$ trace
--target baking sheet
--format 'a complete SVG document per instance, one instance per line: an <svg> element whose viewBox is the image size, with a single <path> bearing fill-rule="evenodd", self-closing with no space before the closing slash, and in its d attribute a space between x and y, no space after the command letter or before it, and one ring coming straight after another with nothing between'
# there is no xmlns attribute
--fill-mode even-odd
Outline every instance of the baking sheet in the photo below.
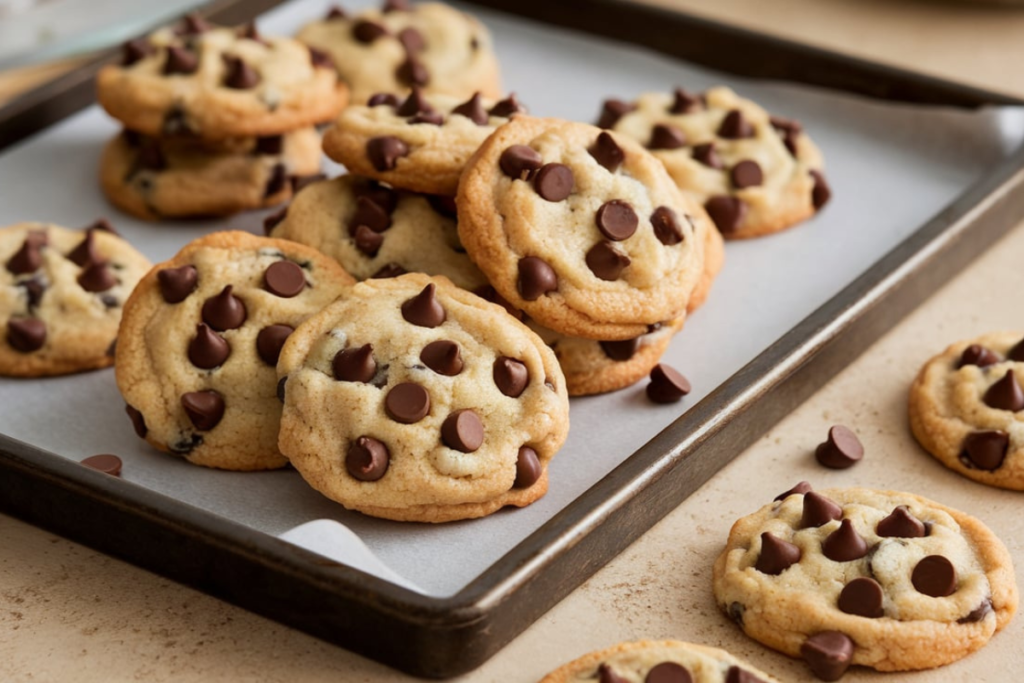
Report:
<svg viewBox="0 0 1024 683"><path fill-rule="evenodd" d="M674 419L840 289L949 202L1024 139L1024 113L1010 109L964 112L888 105L773 83L755 83L694 68L605 40L568 34L537 24L474 10L494 32L508 89L516 91L534 113L593 121L605 96L628 98L646 90L664 90L678 84L696 90L723 82L780 115L800 119L824 151L835 199L819 217L803 226L770 238L728 245L726 266L705 307L692 316L665 358L689 377L695 390L681 405L653 407L643 395L643 384L611 395L573 400L569 441L551 465L551 489L545 498L524 510L502 511L486 519L435 526L386 522L348 513L307 487L294 471L246 474L207 470L155 452L134 436L110 370L67 378L30 381L0 380L0 431L76 460L98 452L117 452L125 461L123 478L276 536L314 519L336 520L355 533L386 567L348 555L348 546L327 532L289 534L289 538L388 579L388 569L427 594L442 596L454 594ZM107 206L98 191L95 170L103 142L119 128L95 106L0 155L0 224L39 219L75 227L104 214L154 261L167 258L193 237L222 227L261 231L260 215L248 214L227 221L147 224L128 219ZM264 33L291 33L306 21L323 15L330 3L302 0L275 10L259 22ZM345 2L350 9L376 3Z"/></svg>

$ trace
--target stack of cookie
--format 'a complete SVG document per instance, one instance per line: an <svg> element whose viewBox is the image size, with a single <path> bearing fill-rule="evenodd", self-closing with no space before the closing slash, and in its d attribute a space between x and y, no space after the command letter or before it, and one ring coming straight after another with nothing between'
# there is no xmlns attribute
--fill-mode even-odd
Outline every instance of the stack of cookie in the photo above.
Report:
<svg viewBox="0 0 1024 683"><path fill-rule="evenodd" d="M313 126L336 116L347 103L347 91L329 57L292 39L261 36L253 23L241 29L218 28L190 15L176 28L163 28L147 37L125 43L122 63L104 67L97 76L98 99L109 114L124 124L126 130L108 143L101 162L101 185L109 200L124 211L144 219L220 215L275 205L292 197L292 180L320 172L319 137Z"/></svg>

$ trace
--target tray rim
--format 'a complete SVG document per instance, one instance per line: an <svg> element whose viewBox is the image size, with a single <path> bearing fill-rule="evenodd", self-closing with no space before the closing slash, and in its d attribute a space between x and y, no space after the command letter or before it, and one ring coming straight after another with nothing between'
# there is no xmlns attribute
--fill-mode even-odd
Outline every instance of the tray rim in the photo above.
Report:
<svg viewBox="0 0 1024 683"><path fill-rule="evenodd" d="M435 597L419 594L304 550L273 537L134 484L93 472L70 460L0 434L0 467L10 475L0 478L0 509L172 578L419 676L445 677L463 673L481 664L695 490L785 413L824 383L806 379L859 353L880 335L886 314L912 309L952 272L958 271L1024 215L1024 198L1014 199L1013 190L1024 186L1024 148L1002 162L911 235L519 544L453 596ZM292 589L301 585L304 597L361 606L364 612L419 636L409 655L395 660L388 648L332 636L332 619L311 620L265 597L246 596L226 585L215 564L206 564L201 571L155 567L149 551L126 552L119 539L100 538L80 520L60 520L31 497L45 491L83 510L128 523L129 531L164 533L207 550L204 562L219 561L244 567ZM478 0L475 5L540 13L550 4L571 13L586 5L590 11L631 12L668 25L683 24L698 32L717 30L731 38L848 65L849 69L919 86L919 90L889 89L885 94L930 95L949 105L1024 104L1021 100L842 55L653 6L610 0L546 3L541 0ZM90 86L93 72L112 58L110 54L0 109L0 150L7 144L12 121L61 100L61 82ZM240 21L279 3L273 0L223 0L206 7L205 15L222 22ZM509 606L527 588L541 583L541 598L525 606ZM747 409L770 390L775 407L755 415ZM714 462L693 455L702 447L734 454ZM36 129L72 113L64 100L63 113ZM642 493L645 498L643 514L636 509ZM546 15L549 22L558 25L559 17ZM563 567L560 575L552 576L556 564ZM581 566L564 568L578 558Z"/></svg>

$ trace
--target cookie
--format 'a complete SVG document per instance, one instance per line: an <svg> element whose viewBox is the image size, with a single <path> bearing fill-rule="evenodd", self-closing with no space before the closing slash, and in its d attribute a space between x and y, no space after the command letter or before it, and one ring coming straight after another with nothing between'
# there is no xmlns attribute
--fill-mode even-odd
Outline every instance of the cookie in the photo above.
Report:
<svg viewBox="0 0 1024 683"><path fill-rule="evenodd" d="M910 389L909 412L911 429L918 442L945 466L975 481L1005 489L1024 490L1024 332L993 332L974 340L955 343L926 363Z"/></svg>
<svg viewBox="0 0 1024 683"><path fill-rule="evenodd" d="M119 208L137 217L152 220L169 217L223 216L246 210L273 206L289 199L292 193L292 180L319 173L321 160L320 139L315 129L309 126L283 135L235 139L215 145L182 138L151 138L126 130L108 143L101 158L100 179L102 188L109 201Z"/></svg>
<svg viewBox="0 0 1024 683"><path fill-rule="evenodd" d="M406 92L413 86L419 86L427 92L447 95L465 100L478 91L493 99L501 96L500 72L488 30L472 16L440 3L411 4L391 1L386 3L382 10L367 10L351 16L335 6L324 19L306 25L296 34L299 40L331 56L342 78L350 87L353 102L362 103L377 92Z"/></svg>
<svg viewBox="0 0 1024 683"><path fill-rule="evenodd" d="M674 93L646 93L630 104L617 100L605 101L598 125L632 138L648 148L664 165L680 189L705 207L724 237L731 239L757 237L777 232L809 218L827 202L832 194L823 172L822 154L796 121L770 116L762 107L724 87L715 87L698 96L678 88Z"/></svg>
<svg viewBox="0 0 1024 683"><path fill-rule="evenodd" d="M309 185L299 192L285 213L279 213L267 219L271 236L307 244L334 258L357 280L416 272L445 276L458 286L472 291L488 284L486 279L465 253L458 239L454 203L447 198L394 190L367 178L353 175L346 175Z"/></svg>
<svg viewBox="0 0 1024 683"><path fill-rule="evenodd" d="M175 29L165 27L144 38L125 43L122 63L104 66L97 75L97 97L104 109L130 129L149 136L191 135L211 140L277 135L333 119L347 103L347 91L328 58L293 39L261 36L252 24L242 29L214 27L191 16Z"/></svg>
<svg viewBox="0 0 1024 683"><path fill-rule="evenodd" d="M218 232L190 242L175 257L154 267L140 282L125 306L116 356L116 379L137 434L159 450L176 454L197 465L234 470L258 470L284 466L287 461L276 448L281 406L277 396L276 362L285 339L304 319L334 301L353 281L335 261L304 245L237 232Z"/></svg>
<svg viewBox="0 0 1024 683"><path fill-rule="evenodd" d="M456 195L460 176L468 160L495 128L508 122L510 116L526 112L513 95L497 103L475 94L465 100L446 95L423 95L417 88L408 97L401 99L393 95L379 94L372 97L367 105L348 107L325 134L323 145L326 154L353 172L387 182L397 187L425 193L449 196Z"/></svg>
<svg viewBox="0 0 1024 683"><path fill-rule="evenodd" d="M67 374L109 366L113 363L112 351L125 302L135 285L151 266L148 260L114 232L107 221L101 220L88 228L73 230L46 223L20 223L0 229L0 319L5 329L0 345L0 376L37 377Z"/></svg>
<svg viewBox="0 0 1024 683"><path fill-rule="evenodd" d="M539 683L774 683L776 679L721 649L674 640L624 642L606 649L590 653L561 667L545 676Z"/></svg>
<svg viewBox="0 0 1024 683"><path fill-rule="evenodd" d="M301 325L285 344L278 366L284 399L279 447L308 483L329 498L368 515L402 521L440 522L480 517L506 506L525 507L547 491L547 466L568 434L568 403L564 379L553 354L535 334L501 308L455 286L444 278L408 273L395 278L367 280L350 289L344 297Z"/></svg>
<svg viewBox="0 0 1024 683"><path fill-rule="evenodd" d="M705 213L680 193L660 162L633 140L580 123L519 115L488 138L467 165L457 193L460 238L468 252L501 296L545 327L565 335L604 340L630 339L646 333L650 325L681 317L704 270L704 241L697 232Z"/></svg>
<svg viewBox="0 0 1024 683"><path fill-rule="evenodd" d="M805 482L733 525L726 547L714 565L714 595L721 609L739 624L748 636L788 655L803 658L823 680L836 680L851 663L885 671L917 670L948 664L978 649L1011 620L1019 601L1011 559L1003 543L978 519L913 494L855 488L815 492Z"/></svg>

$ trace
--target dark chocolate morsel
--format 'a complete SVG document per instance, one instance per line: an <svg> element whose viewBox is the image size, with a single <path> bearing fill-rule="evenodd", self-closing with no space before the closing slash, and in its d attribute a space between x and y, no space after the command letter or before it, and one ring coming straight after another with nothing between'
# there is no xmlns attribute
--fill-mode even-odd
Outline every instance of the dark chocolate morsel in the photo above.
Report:
<svg viewBox="0 0 1024 683"><path fill-rule="evenodd" d="M720 137L728 139L739 139L753 137L755 133L753 126L749 123L740 110L735 109L728 112L722 121L717 133Z"/></svg>
<svg viewBox="0 0 1024 683"><path fill-rule="evenodd" d="M518 360L504 356L501 356L494 362L492 375L496 386L503 395L516 398L522 394L529 382L529 372L525 364Z"/></svg>
<svg viewBox="0 0 1024 683"><path fill-rule="evenodd" d="M518 451L516 467L516 476L514 481L513 488L520 489L528 488L539 480L543 471L538 455L534 449L524 445Z"/></svg>
<svg viewBox="0 0 1024 683"><path fill-rule="evenodd" d="M650 382L646 388L646 394L652 402L664 404L673 403L680 400L691 391L690 382L680 373L669 365L659 363L650 371Z"/></svg>
<svg viewBox="0 0 1024 683"><path fill-rule="evenodd" d="M283 298L291 298L302 292L307 286L304 272L299 265L291 261L282 260L269 265L264 274L264 288L270 293Z"/></svg>
<svg viewBox="0 0 1024 683"><path fill-rule="evenodd" d="M398 81L406 85L426 86L430 81L430 75L425 65L417 59L411 54L407 54L407 58L403 62L396 70L395 74Z"/></svg>
<svg viewBox="0 0 1024 683"><path fill-rule="evenodd" d="M602 106L602 110L596 125L600 128L606 129L611 128L625 115L636 109L635 105L615 99L609 99L604 102Z"/></svg>
<svg viewBox="0 0 1024 683"><path fill-rule="evenodd" d="M648 672L643 683L692 683L693 679L690 673L686 668L679 664L674 662L662 662L652 667Z"/></svg>
<svg viewBox="0 0 1024 683"><path fill-rule="evenodd" d="M476 451L484 442L484 426L478 415L472 409L463 409L452 412L442 423L441 432L442 442L448 447L461 452L468 453Z"/></svg>
<svg viewBox="0 0 1024 683"><path fill-rule="evenodd" d="M223 59L225 67L225 73L223 82L225 86L232 89L245 90L251 89L257 86L261 80L260 76L255 70L239 57L231 55L224 55Z"/></svg>
<svg viewBox="0 0 1024 683"><path fill-rule="evenodd" d="M780 574L794 564L798 563L803 555L800 548L794 544L779 538L768 532L763 532L761 536L761 551L755 564L755 570L770 575L776 575Z"/></svg>
<svg viewBox="0 0 1024 683"><path fill-rule="evenodd" d="M814 675L824 681L835 681L842 677L851 664L854 650L854 644L851 638L845 634L837 631L823 631L809 637L801 646L801 654Z"/></svg>
<svg viewBox="0 0 1024 683"><path fill-rule="evenodd" d="M388 415L397 422L405 424L412 424L422 419L429 413L431 404L429 393L420 385L409 382L404 382L396 385L389 390L385 399L385 409Z"/></svg>
<svg viewBox="0 0 1024 683"><path fill-rule="evenodd" d="M616 199L603 203L596 213L597 227L604 236L611 240L618 241L625 240L634 234L638 225L638 218L632 207L628 202Z"/></svg>
<svg viewBox="0 0 1024 683"><path fill-rule="evenodd" d="M360 481L371 482L379 480L387 471L390 461L390 454L386 444L374 438L366 436L361 436L352 442L347 451L345 461L346 469L351 476Z"/></svg>
<svg viewBox="0 0 1024 683"><path fill-rule="evenodd" d="M190 264L176 268L168 268L158 271L157 276L158 283L163 299L166 303L173 304L181 302L186 298L196 289L198 277L196 268Z"/></svg>
<svg viewBox="0 0 1024 683"><path fill-rule="evenodd" d="M799 494L802 495L812 491L811 485L805 481L801 481L793 487L774 498L775 501L783 501L791 495Z"/></svg>
<svg viewBox="0 0 1024 683"><path fill-rule="evenodd" d="M1002 466L1009 447L1009 434L1000 430L974 431L965 437L962 448L961 459L967 466L989 471L993 471Z"/></svg>
<svg viewBox="0 0 1024 683"><path fill-rule="evenodd" d="M508 118L517 113L525 113L527 110L525 106L520 103L514 93L510 93L508 97L497 102L488 112L490 116Z"/></svg>
<svg viewBox="0 0 1024 683"><path fill-rule="evenodd" d="M103 261L96 248L93 232L89 229L81 242L67 254L67 258L80 267L84 267L88 264Z"/></svg>
<svg viewBox="0 0 1024 683"><path fill-rule="evenodd" d="M835 425L829 429L827 440L819 445L815 452L816 459L821 465L833 469L845 469L851 467L862 459L864 452L863 446L853 431L842 425Z"/></svg>
<svg viewBox="0 0 1024 683"><path fill-rule="evenodd" d="M275 324L262 328L257 336L256 343L257 352L262 361L272 367L276 366L284 343L294 330L292 326L281 324Z"/></svg>
<svg viewBox="0 0 1024 683"><path fill-rule="evenodd" d="M211 29L212 25L204 19L198 15L190 13L183 17L182 23L175 29L175 33L180 36L189 36L203 33Z"/></svg>
<svg viewBox="0 0 1024 683"><path fill-rule="evenodd" d="M14 275L19 275L33 273L41 267L42 263L42 257L39 243L33 240L27 238L17 252L9 258L6 264L6 269Z"/></svg>
<svg viewBox="0 0 1024 683"><path fill-rule="evenodd" d="M396 94L389 93L376 93L370 97L367 103L367 107L374 107L383 105L387 106L391 106L396 108L400 106L400 101Z"/></svg>
<svg viewBox="0 0 1024 683"><path fill-rule="evenodd" d="M432 283L426 286L420 293L402 303L401 310L403 318L408 322L421 327L434 328L445 322L446 318L446 311L436 297L436 286Z"/></svg>
<svg viewBox="0 0 1024 683"><path fill-rule="evenodd" d="M384 279L396 277L407 273L408 271L400 265L395 263L387 263L371 276L371 279Z"/></svg>
<svg viewBox="0 0 1024 683"><path fill-rule="evenodd" d="M299 192L306 187L310 185L326 179L327 176L323 173L316 173L302 176L291 176L290 178L292 193L295 194ZM287 208L281 210L286 212Z"/></svg>
<svg viewBox="0 0 1024 683"><path fill-rule="evenodd" d="M192 74L198 69L199 61L197 54L183 47L171 46L167 48L167 58L162 72L166 75L182 74L187 75Z"/></svg>
<svg viewBox="0 0 1024 683"><path fill-rule="evenodd" d="M247 310L242 300L232 294L233 286L227 284L218 295L206 299L202 307L202 320L216 331L223 331L240 327L245 321L247 317Z"/></svg>
<svg viewBox="0 0 1024 683"><path fill-rule="evenodd" d="M914 568L911 578L913 586L918 592L931 597L945 597L955 592L957 587L957 576L955 568L946 557L939 555L930 555L920 560Z"/></svg>
<svg viewBox="0 0 1024 683"><path fill-rule="evenodd" d="M368 20L358 20L352 28L352 34L356 41L364 44L368 44L372 43L379 38L389 34L388 29L382 25Z"/></svg>
<svg viewBox="0 0 1024 683"><path fill-rule="evenodd" d="M770 116L769 121L771 126L777 130L785 132L789 132L798 133L802 131L802 125L799 121L776 116Z"/></svg>
<svg viewBox="0 0 1024 683"><path fill-rule="evenodd" d="M598 679L597 683L627 683L623 678L616 674L612 668L607 663L601 663L598 668Z"/></svg>
<svg viewBox="0 0 1024 683"><path fill-rule="evenodd" d="M820 527L833 520L842 519L842 510L836 503L816 492L809 491L804 494L801 522L798 528Z"/></svg>
<svg viewBox="0 0 1024 683"><path fill-rule="evenodd" d="M121 65L125 67L131 66L148 56L155 54L156 48L145 38L139 38L141 39L129 40L122 45L122 53L123 53Z"/></svg>
<svg viewBox="0 0 1024 683"><path fill-rule="evenodd" d="M322 50L313 47L307 46L310 56L310 62L314 68L326 68L337 69L333 59L330 54Z"/></svg>
<svg viewBox="0 0 1024 683"><path fill-rule="evenodd" d="M503 151L499 159L499 165L504 174L514 179L528 180L543 164L541 155L531 148L525 145L513 145Z"/></svg>
<svg viewBox="0 0 1024 683"><path fill-rule="evenodd" d="M597 278L607 281L613 281L619 278L623 270L630 265L631 259L625 254L620 251L611 243L607 241L600 241L585 254L585 261L588 267Z"/></svg>
<svg viewBox="0 0 1024 683"><path fill-rule="evenodd" d="M372 138L367 142L366 149L367 155L376 170L381 172L394 169L397 164L398 159L407 156L410 151L408 145L398 138L393 136L381 136Z"/></svg>
<svg viewBox="0 0 1024 683"><path fill-rule="evenodd" d="M277 163L272 167L271 172L264 190L264 198L268 198L278 194L286 189L288 185L287 169L283 163Z"/></svg>
<svg viewBox="0 0 1024 683"><path fill-rule="evenodd" d="M910 513L909 508L905 505L900 505L895 508L891 514L879 521L876 527L876 532L879 537L912 538L918 538L926 536L926 529L924 523Z"/></svg>
<svg viewBox="0 0 1024 683"><path fill-rule="evenodd" d="M354 347L343 349L337 352L332 361L333 374L336 380L341 381L369 383L377 372L377 364L373 356L373 349L371 344L367 343L360 347Z"/></svg>
<svg viewBox="0 0 1024 683"><path fill-rule="evenodd" d="M125 410L131 421L135 432L139 438L144 438L148 432L148 430L142 413L130 405L126 404L125 406Z"/></svg>
<svg viewBox="0 0 1024 683"><path fill-rule="evenodd" d="M99 218L90 225L85 227L84 230L88 231L92 231L96 230L109 233L116 236L120 236L116 229L113 226L107 218Z"/></svg>
<svg viewBox="0 0 1024 683"><path fill-rule="evenodd" d="M444 115L439 112L433 111L428 112L421 112L408 119L408 124L424 124L440 126L444 124Z"/></svg>
<svg viewBox="0 0 1024 683"><path fill-rule="evenodd" d="M195 367L202 369L211 369L222 365L230 355L231 348L227 341L203 323L198 323L196 335L191 341L188 348L188 358Z"/></svg>
<svg viewBox="0 0 1024 683"><path fill-rule="evenodd" d="M674 210L666 206L659 206L652 214L650 218L655 235L660 242L668 247L682 242L684 237L682 228L679 223L678 217Z"/></svg>
<svg viewBox="0 0 1024 683"><path fill-rule="evenodd" d="M837 607L844 613L870 618L879 618L884 616L883 605L883 589L874 579L867 577L860 577L852 580L844 586L838 598Z"/></svg>
<svg viewBox="0 0 1024 683"><path fill-rule="evenodd" d="M11 347L20 353L29 353L39 350L46 343L47 331L44 321L34 318L12 318L8 320L6 340Z"/></svg>
<svg viewBox="0 0 1024 683"><path fill-rule="evenodd" d="M1015 412L1024 409L1024 391L1016 379L1013 368L1007 370L1005 375L985 392L983 399L984 403L994 409L1011 411Z"/></svg>
<svg viewBox="0 0 1024 683"><path fill-rule="evenodd" d="M86 291L95 293L107 291L117 285L118 281L106 262L101 261L89 263L78 276L76 280L81 287Z"/></svg>
<svg viewBox="0 0 1024 683"><path fill-rule="evenodd" d="M541 167L534 176L534 187L538 195L550 202L558 202L567 198L572 192L574 188L574 177L570 167L557 163L548 163Z"/></svg>
<svg viewBox="0 0 1024 683"><path fill-rule="evenodd" d="M598 164L613 173L618 169L625 159L625 154L609 133L603 131L597 137L595 141L588 151Z"/></svg>
<svg viewBox="0 0 1024 683"><path fill-rule="evenodd" d="M407 27L399 32L397 38L407 53L422 52L427 46L426 41L421 32L412 27Z"/></svg>
<svg viewBox="0 0 1024 683"><path fill-rule="evenodd" d="M647 147L652 150L674 150L685 146L687 142L685 134L677 127L666 124L658 124L653 127L651 137L648 143Z"/></svg>
<svg viewBox="0 0 1024 683"><path fill-rule="evenodd" d="M397 109L396 114L400 116L407 117L426 112L433 112L434 109L425 98L421 89L417 87L413 87L410 93Z"/></svg>
<svg viewBox="0 0 1024 683"><path fill-rule="evenodd" d="M692 152L693 159L704 165L714 169L722 169L724 166L715 149L715 143L711 142L694 146Z"/></svg>
<svg viewBox="0 0 1024 683"><path fill-rule="evenodd" d="M640 337L631 339L611 341L600 341L599 344L605 355L610 359L616 361L624 361L628 360L634 356L638 350L640 345Z"/></svg>
<svg viewBox="0 0 1024 683"><path fill-rule="evenodd" d="M728 670L725 679L725 683L767 683L767 682L751 673L733 664Z"/></svg>
<svg viewBox="0 0 1024 683"><path fill-rule="evenodd" d="M957 622L961 624L968 623L976 623L982 621L993 611L992 606L991 598L986 598L981 604L966 615L958 619Z"/></svg>
<svg viewBox="0 0 1024 683"><path fill-rule="evenodd" d="M1007 355L1008 360L1011 360L1017 362L1024 362L1024 339L1023 339L1010 349Z"/></svg>
<svg viewBox="0 0 1024 683"><path fill-rule="evenodd" d="M820 171L811 169L810 174L814 180L814 185L812 191L812 204L816 210L820 210L831 198L831 189L823 173Z"/></svg>
<svg viewBox="0 0 1024 683"><path fill-rule="evenodd" d="M674 92L674 98L673 103L669 109L669 113L676 114L686 114L699 108L701 104L701 98L688 92L681 88L677 88Z"/></svg>
<svg viewBox="0 0 1024 683"><path fill-rule="evenodd" d="M452 219L457 219L457 206L454 198L437 195L427 195L427 200L433 210L440 215Z"/></svg>
<svg viewBox="0 0 1024 683"><path fill-rule="evenodd" d="M724 235L728 235L737 231L742 223L748 209L747 204L738 198L727 195L716 195L707 200L704 207L720 232Z"/></svg>
<svg viewBox="0 0 1024 683"><path fill-rule="evenodd" d="M743 160L733 166L730 172L730 178L733 185L736 189L743 189L749 187L760 186L763 182L763 173L760 166L756 161L750 160Z"/></svg>
<svg viewBox="0 0 1024 683"><path fill-rule="evenodd" d="M358 250L368 256L373 257L377 254L384 241L384 235L373 231L365 225L359 225L356 229L353 239Z"/></svg>
<svg viewBox="0 0 1024 683"><path fill-rule="evenodd" d="M192 425L199 431L208 431L217 426L223 417L225 406L224 400L218 392L211 390L191 392L182 395L181 404Z"/></svg>
<svg viewBox="0 0 1024 683"><path fill-rule="evenodd" d="M482 104L480 92L477 92L467 101L459 105L452 110L452 114L462 115L471 120L478 125L488 125L489 117Z"/></svg>
<svg viewBox="0 0 1024 683"><path fill-rule="evenodd" d="M262 136L257 138L254 150L257 155L280 155L283 150L283 135L272 135L270 136Z"/></svg>
<svg viewBox="0 0 1024 683"><path fill-rule="evenodd" d="M557 290L558 286L558 279L557 275L549 264L538 257L529 256L520 259L518 266L518 290L523 299L532 301L549 292Z"/></svg>
<svg viewBox="0 0 1024 683"><path fill-rule="evenodd" d="M364 226L375 232L380 233L385 231L391 226L392 220L388 210L368 196L358 196L356 203L356 209L348 223L350 234L354 236L358 226Z"/></svg>
<svg viewBox="0 0 1024 683"><path fill-rule="evenodd" d="M420 359L427 367L439 374L446 376L455 376L461 372L464 366L459 345L455 342L448 340L437 340L426 345L421 352Z"/></svg>
<svg viewBox="0 0 1024 683"><path fill-rule="evenodd" d="M276 389L276 394L279 401L283 404L285 401L287 379L287 376L284 376L278 381Z"/></svg>
<svg viewBox="0 0 1024 683"><path fill-rule="evenodd" d="M829 559L838 562L846 562L862 558L868 553L868 547L866 541L856 532L850 519L843 519L839 527L825 538L821 543L822 554Z"/></svg>
<svg viewBox="0 0 1024 683"><path fill-rule="evenodd" d="M112 454L98 454L86 458L80 461L82 465L115 477L120 476L123 464L121 459L117 456Z"/></svg>
<svg viewBox="0 0 1024 683"><path fill-rule="evenodd" d="M963 352L957 366L959 368L969 365L975 365L981 367L985 367L1000 362L999 357L989 349L985 347L975 344L971 344Z"/></svg>

